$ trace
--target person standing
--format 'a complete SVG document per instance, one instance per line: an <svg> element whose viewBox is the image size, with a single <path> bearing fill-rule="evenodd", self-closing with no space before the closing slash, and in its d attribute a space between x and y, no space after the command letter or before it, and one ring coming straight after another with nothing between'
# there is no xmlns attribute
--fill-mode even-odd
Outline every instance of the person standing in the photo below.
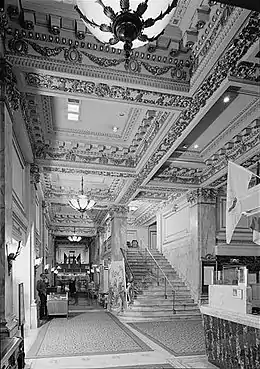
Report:
<svg viewBox="0 0 260 369"><path fill-rule="evenodd" d="M45 317L47 316L47 288L45 280L45 276L42 272L42 274L40 274L40 278L37 282L37 286L36 286L40 300L40 318L41 320Z"/></svg>
<svg viewBox="0 0 260 369"><path fill-rule="evenodd" d="M76 283L75 279L74 279L70 281L69 288L70 296L74 298L74 305L78 305L78 298L76 288Z"/></svg>

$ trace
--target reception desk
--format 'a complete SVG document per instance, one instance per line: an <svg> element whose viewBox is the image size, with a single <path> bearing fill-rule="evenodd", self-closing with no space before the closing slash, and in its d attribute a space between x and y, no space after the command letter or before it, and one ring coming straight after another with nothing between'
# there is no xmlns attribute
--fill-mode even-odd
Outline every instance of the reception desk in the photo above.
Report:
<svg viewBox="0 0 260 369"><path fill-rule="evenodd" d="M255 315L235 312L209 306L208 304L200 307L203 318L203 322L205 335L206 351L208 357L208 361L213 364L222 369L260 369L260 315Z"/></svg>

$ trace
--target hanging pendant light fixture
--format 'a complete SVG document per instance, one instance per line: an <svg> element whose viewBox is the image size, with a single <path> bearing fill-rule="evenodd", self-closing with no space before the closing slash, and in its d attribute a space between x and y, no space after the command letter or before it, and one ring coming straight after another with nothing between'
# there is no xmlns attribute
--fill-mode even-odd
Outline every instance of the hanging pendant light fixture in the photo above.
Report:
<svg viewBox="0 0 260 369"><path fill-rule="evenodd" d="M75 10L77 11L91 33L101 42L125 50L126 60L129 60L132 48L137 48L146 44L146 43L155 41L164 31L172 16L177 4L178 0L87 0L76 0Z"/></svg>
<svg viewBox="0 0 260 369"><path fill-rule="evenodd" d="M88 210L89 210L95 205L95 201L94 200L90 200L84 195L83 186L83 177L82 175L81 188L81 195L80 195L76 198L69 200L69 204L72 208L81 212L82 213L83 213Z"/></svg>
<svg viewBox="0 0 260 369"><path fill-rule="evenodd" d="M74 235L70 236L68 236L68 240L72 242L77 242L81 241L82 237L81 236L77 236L76 234L76 230L74 226Z"/></svg>

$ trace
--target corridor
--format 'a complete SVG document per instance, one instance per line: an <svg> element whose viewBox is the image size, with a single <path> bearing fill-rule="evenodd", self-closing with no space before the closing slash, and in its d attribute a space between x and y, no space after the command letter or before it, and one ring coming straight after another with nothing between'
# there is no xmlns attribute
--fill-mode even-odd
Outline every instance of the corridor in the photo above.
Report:
<svg viewBox="0 0 260 369"><path fill-rule="evenodd" d="M108 312L99 309L92 305L92 309L82 312L70 309L69 317L54 317L49 320L25 339L26 369L49 369L114 368L123 369L134 368L138 369L181 368L214 368L214 366L208 363L205 355L204 338L201 320L195 319L177 319L169 321L152 321L128 323Z"/></svg>

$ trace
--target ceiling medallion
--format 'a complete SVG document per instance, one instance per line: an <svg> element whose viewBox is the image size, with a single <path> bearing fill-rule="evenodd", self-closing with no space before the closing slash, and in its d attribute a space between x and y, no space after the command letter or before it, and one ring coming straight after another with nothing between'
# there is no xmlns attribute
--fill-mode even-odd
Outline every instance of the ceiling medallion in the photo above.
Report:
<svg viewBox="0 0 260 369"><path fill-rule="evenodd" d="M76 198L69 200L69 205L74 209L83 213L88 210L89 210L95 205L95 201L93 200L88 199L86 195L84 195L83 186L83 177L82 175L81 188L81 195L80 195Z"/></svg>
<svg viewBox="0 0 260 369"><path fill-rule="evenodd" d="M75 10L79 13L80 17L85 23L90 32L100 41L120 49L124 49L127 62L130 57L132 48L137 48L142 46L149 42L155 41L164 31L172 16L177 4L177 0L161 0L159 1L147 0L76 0Z"/></svg>

